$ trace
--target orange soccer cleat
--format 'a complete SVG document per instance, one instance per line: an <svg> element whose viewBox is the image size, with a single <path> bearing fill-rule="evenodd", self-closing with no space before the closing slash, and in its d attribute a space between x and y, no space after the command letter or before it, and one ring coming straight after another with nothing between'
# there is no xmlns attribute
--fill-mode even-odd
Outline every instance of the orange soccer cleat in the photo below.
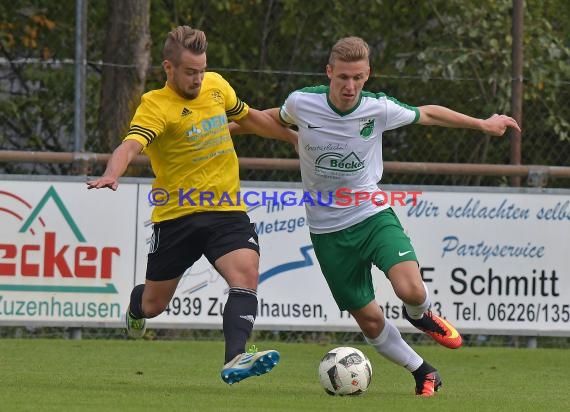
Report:
<svg viewBox="0 0 570 412"><path fill-rule="evenodd" d="M451 349L459 348L462 344L462 337L454 327L450 323L436 315L430 311L426 312L421 319L411 319L404 308L403 314L408 321L417 328L430 336L441 345Z"/></svg>
<svg viewBox="0 0 570 412"><path fill-rule="evenodd" d="M442 385L442 381L437 371L434 371L427 374L416 380L416 386L415 391L416 395L427 397L433 396L439 389Z"/></svg>

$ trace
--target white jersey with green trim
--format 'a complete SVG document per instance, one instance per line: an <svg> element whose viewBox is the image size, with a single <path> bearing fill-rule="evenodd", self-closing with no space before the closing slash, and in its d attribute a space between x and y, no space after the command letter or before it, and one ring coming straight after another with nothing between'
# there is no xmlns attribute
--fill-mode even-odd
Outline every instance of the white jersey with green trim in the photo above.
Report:
<svg viewBox="0 0 570 412"><path fill-rule="evenodd" d="M356 106L348 112L341 112L329 101L329 86L317 86L297 90L289 95L280 110L280 117L284 122L298 127L300 164L304 191L309 193L313 202L305 202L308 223L311 232L317 234L335 232L356 224L390 206L388 201L379 206L386 198L378 187L383 171L382 144L382 132L419 121L419 109L399 102L395 99L382 93L372 93L363 91Z"/></svg>

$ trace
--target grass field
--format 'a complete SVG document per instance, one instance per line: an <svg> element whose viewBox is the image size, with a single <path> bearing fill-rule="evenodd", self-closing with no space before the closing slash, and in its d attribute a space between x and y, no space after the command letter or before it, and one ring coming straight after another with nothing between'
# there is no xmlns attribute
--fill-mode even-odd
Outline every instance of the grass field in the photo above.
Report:
<svg viewBox="0 0 570 412"><path fill-rule="evenodd" d="M569 350L560 349L464 348L454 351L435 346L417 346L416 350L440 370L444 385L434 398L419 398L413 395L413 379L409 373L383 359L367 346L355 345L368 355L373 364L373 379L369 390L361 397L333 397L326 395L319 384L316 371L320 359L333 345L255 342L261 350L272 348L281 351L281 361L271 373L230 386L223 383L219 376L223 353L223 342L26 339L2 339L0 345L0 411L247 411L448 411L569 411L570 407Z"/></svg>

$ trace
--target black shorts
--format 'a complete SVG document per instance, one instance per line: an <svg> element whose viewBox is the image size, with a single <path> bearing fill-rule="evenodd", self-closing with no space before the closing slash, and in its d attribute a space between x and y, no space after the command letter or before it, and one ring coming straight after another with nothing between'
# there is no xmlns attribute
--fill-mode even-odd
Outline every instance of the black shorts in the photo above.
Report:
<svg viewBox="0 0 570 412"><path fill-rule="evenodd" d="M237 212L201 212L154 224L147 264L146 279L156 281L173 279L181 275L203 255L207 258L212 265L220 257L232 251L245 248L254 250L259 254L258 236L246 212Z"/></svg>

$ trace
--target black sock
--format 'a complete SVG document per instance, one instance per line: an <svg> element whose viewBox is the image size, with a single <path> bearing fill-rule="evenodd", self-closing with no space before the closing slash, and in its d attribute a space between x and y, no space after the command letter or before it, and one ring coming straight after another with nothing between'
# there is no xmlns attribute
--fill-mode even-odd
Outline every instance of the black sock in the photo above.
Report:
<svg viewBox="0 0 570 412"><path fill-rule="evenodd" d="M225 338L225 363L229 362L237 355L245 352L245 346L253 328L257 310L257 297L255 291L247 288L230 288L228 298L223 313L223 330Z"/></svg>
<svg viewBox="0 0 570 412"><path fill-rule="evenodd" d="M412 372L413 375L416 381L423 379L423 377L429 373L436 371L436 369L431 365L425 361L424 360L421 366L416 370Z"/></svg>
<svg viewBox="0 0 570 412"><path fill-rule="evenodd" d="M130 316L135 319L141 319L145 317L142 311L142 297L145 286L144 284L139 284L134 287L131 293L130 298L130 303L129 308Z"/></svg>

